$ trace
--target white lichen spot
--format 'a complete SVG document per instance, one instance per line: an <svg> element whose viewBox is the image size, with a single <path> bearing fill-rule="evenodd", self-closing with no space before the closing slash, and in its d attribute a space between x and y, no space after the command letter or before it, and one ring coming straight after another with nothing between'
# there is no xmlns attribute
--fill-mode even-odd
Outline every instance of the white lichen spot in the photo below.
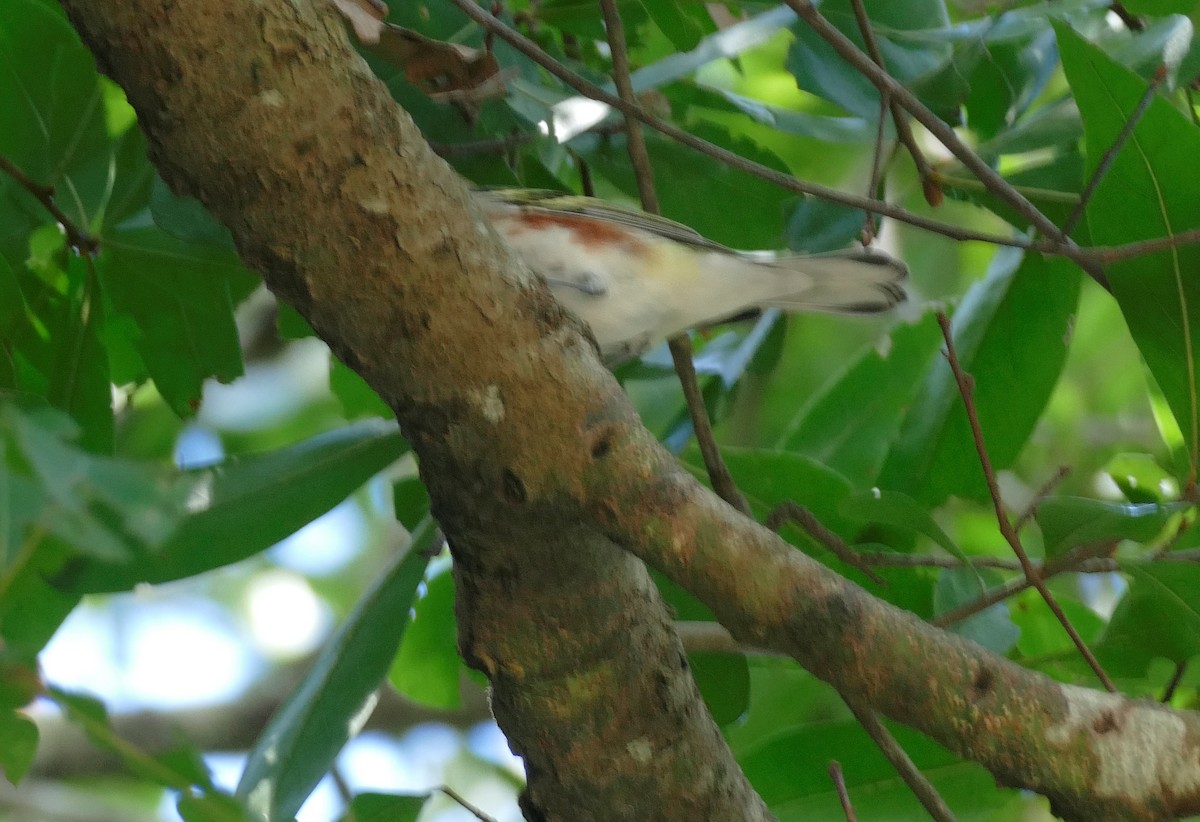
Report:
<svg viewBox="0 0 1200 822"><path fill-rule="evenodd" d="M385 197L381 194L377 193L359 200L359 205L366 211L373 214L386 214L389 210L389 206Z"/></svg>
<svg viewBox="0 0 1200 822"><path fill-rule="evenodd" d="M498 385L491 384L483 392L475 392L474 399L485 419L495 426L505 419L505 408Z"/></svg>
<svg viewBox="0 0 1200 822"><path fill-rule="evenodd" d="M265 106L276 108L282 107L284 103L284 97L277 89L266 89L258 95L260 100Z"/></svg>
<svg viewBox="0 0 1200 822"><path fill-rule="evenodd" d="M640 737L628 743L626 747L628 753L634 760L640 764L645 764L649 763L653 754L653 748L651 743L646 737Z"/></svg>
<svg viewBox="0 0 1200 822"><path fill-rule="evenodd" d="M1062 723L1047 730L1046 739L1053 744L1066 747L1081 735L1086 736L1097 758L1098 772L1094 784L1098 795L1149 797L1158 796L1164 783L1182 792L1193 791L1200 782L1200 761L1188 740L1185 722L1170 710L1142 702L1131 702L1119 696L1072 686L1063 686L1062 690L1067 702L1067 717Z"/></svg>

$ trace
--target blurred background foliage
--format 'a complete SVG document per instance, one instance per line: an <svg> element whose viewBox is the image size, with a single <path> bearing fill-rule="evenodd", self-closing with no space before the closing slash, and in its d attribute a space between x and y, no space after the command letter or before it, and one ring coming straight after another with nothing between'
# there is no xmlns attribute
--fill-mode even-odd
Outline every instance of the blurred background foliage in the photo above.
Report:
<svg viewBox="0 0 1200 822"><path fill-rule="evenodd" d="M450 578L412 457L378 398L240 265L227 233L196 201L172 194L150 165L134 114L50 0L6 0L0 13L0 563L0 767L16 786L0 789L0 820L474 819L437 788L445 784L497 819L515 819L520 769L487 716L481 684L456 657ZM948 311L1001 488L1029 553L1066 569L1048 584L1064 610L1124 692L1192 707L1200 678L1186 665L1200 650L1200 532L1196 519L1196 348L1200 343L1200 263L1195 246L1167 249L1107 266L1111 294L1064 259L955 239L883 219L876 244L906 259L913 272L908 305L884 319L764 316L696 333L703 392L735 478L760 517L785 500L799 502L879 565L882 587L789 524L782 535L883 598L935 620L1014 580L933 313ZM1131 117L1136 125L1089 197L1073 239L1107 247L1198 227L1195 2L868 2L886 67L1060 226ZM787 10L767 3L620 2L642 104L663 118L766 167L863 193L882 132L882 197L949 225L1027 238L1031 227L925 134L918 135L947 201L933 208L872 87ZM468 20L449 0L395 3L388 21L442 41L492 49L507 82L505 92L477 102L434 100L407 80L402 67L364 56L441 155L474 184L581 190L633 204L637 194L619 121ZM780 819L843 819L826 766L836 758L863 819L922 819L923 811L831 691L786 659L697 652L691 660L705 698L754 785ZM821 251L855 242L867 221L862 212L790 193L651 132L647 138L664 214L732 247ZM949 627L1060 680L1095 686L1096 679L1040 598L1026 589ZM580 0L508 0L500 16L564 64L603 86L612 68L597 4ZM1041 799L998 787L984 770L899 727L895 733L962 820L1047 819ZM617 371L648 426L703 475L671 359L660 349ZM862 42L848 1L828 0L819 8L844 33ZM659 580L681 620L712 618L686 592Z"/></svg>

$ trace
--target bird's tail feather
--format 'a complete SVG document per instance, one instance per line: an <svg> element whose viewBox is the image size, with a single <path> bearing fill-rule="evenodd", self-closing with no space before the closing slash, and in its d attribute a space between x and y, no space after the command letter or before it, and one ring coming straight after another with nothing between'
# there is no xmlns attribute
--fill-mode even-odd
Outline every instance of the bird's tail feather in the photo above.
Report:
<svg viewBox="0 0 1200 822"><path fill-rule="evenodd" d="M769 266L804 272L811 278L811 284L794 295L786 294L763 301L761 307L775 307L785 310L813 310L843 313L875 313L889 310L906 299L903 283L909 274L905 265L889 255L869 250L852 250L805 256L777 257L769 262Z"/></svg>

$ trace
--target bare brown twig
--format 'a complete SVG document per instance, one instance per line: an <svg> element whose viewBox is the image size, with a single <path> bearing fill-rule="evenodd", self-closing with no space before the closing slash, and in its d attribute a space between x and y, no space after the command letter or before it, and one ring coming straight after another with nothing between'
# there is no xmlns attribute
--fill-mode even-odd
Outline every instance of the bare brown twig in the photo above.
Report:
<svg viewBox="0 0 1200 822"><path fill-rule="evenodd" d="M1035 585L1028 577L1022 576L999 587L986 592L977 599L946 612L930 622L937 627L945 628L958 623ZM1097 555L1111 552L1114 544L1082 545L1054 560L1038 566L1038 578L1044 581L1060 574L1096 567L1088 564L1094 561L1104 561L1103 557ZM973 564L985 566L989 563L972 560ZM1018 561L1015 570L1023 570ZM1114 568L1109 570L1120 569L1113 560Z"/></svg>
<svg viewBox="0 0 1200 822"><path fill-rule="evenodd" d="M839 762L835 760L829 764L828 772L841 803L846 822L857 822L857 816L849 796L842 768Z"/></svg>
<svg viewBox="0 0 1200 822"><path fill-rule="evenodd" d="M674 140L735 169L764 180L783 189L820 198L891 218L960 242L977 241L999 246L1019 248L1067 258L1083 266L1098 266L1172 247L1200 243L1200 228L1181 232L1170 236L1116 246L1082 248L1072 242L1049 239L1029 239L967 229L925 217L881 200L845 192L805 181L754 162L706 141L654 116L637 105L628 103L567 68L532 42L469 0L452 0L455 6L471 19L506 42L580 94L604 103Z"/></svg>
<svg viewBox="0 0 1200 822"><path fill-rule="evenodd" d="M801 526L807 533L831 551L843 562L860 570L878 585L886 585L886 581L871 569L868 563L864 562L856 551L847 544L836 534L824 526L811 511L799 504L792 501L785 501L776 506L768 515L764 522L764 526L776 532L786 522L794 522Z"/></svg>
<svg viewBox="0 0 1200 822"><path fill-rule="evenodd" d="M1046 586L1040 569L1031 562L1005 510L973 400L973 379L961 368L954 345L950 321L945 312L938 312L937 317L946 345L946 356L961 395L979 460L994 507L999 530L1020 562L1026 579L1035 587L1080 652L1108 691L1116 692L1115 686Z"/></svg>
<svg viewBox="0 0 1200 822"><path fill-rule="evenodd" d="M786 0L787 5L794 11L849 64L880 90L889 94L892 102L902 107L935 136L961 162L994 193L1001 198L1046 236L1070 244L1056 225L1005 180L962 141L952 129L916 98L914 94L878 65L826 19L810 0Z"/></svg>
<svg viewBox="0 0 1200 822"><path fill-rule="evenodd" d="M1040 487L1024 511L1018 516L1014 525L1015 530L1019 532L1036 514L1037 505L1044 499L1069 475L1071 470L1069 466L1060 466L1053 476Z"/></svg>
<svg viewBox="0 0 1200 822"><path fill-rule="evenodd" d="M1166 66L1160 66L1145 91L1137 106L1127 119L1110 147L1106 150L1081 193L1077 204L1065 222L1062 229L1063 233L1070 235L1084 214L1088 203L1095 193L1117 156L1148 109L1159 88L1166 78Z"/></svg>
<svg viewBox="0 0 1200 822"><path fill-rule="evenodd" d="M19 185L33 195L50 214L62 227L70 247L82 256L92 256L99 250L100 244L98 240L82 229L60 209L55 201L53 187L42 185L25 174L23 170L5 156L0 154L0 171L4 171Z"/></svg>
<svg viewBox="0 0 1200 822"><path fill-rule="evenodd" d="M470 814L482 822L496 822L495 818L485 813L480 809L469 802L459 793L455 790L446 785L442 785L437 789L444 794Z"/></svg>
<svg viewBox="0 0 1200 822"><path fill-rule="evenodd" d="M680 335L668 341L671 354L693 424L694 432L713 488L725 501L744 514L750 516L750 507L737 487L720 453L699 385L692 356L692 345L686 335ZM636 100L632 85L623 25L614 0L600 0L613 63L613 78L622 101L634 105ZM643 209L652 214L660 214L660 208L654 185L652 167L641 126L635 117L626 114L626 128L629 154Z"/></svg>
<svg viewBox="0 0 1200 822"><path fill-rule="evenodd" d="M858 721L932 818L938 822L954 822L954 816L931 783L927 780L887 729L874 711L856 704L850 700L845 700L847 705Z"/></svg>
<svg viewBox="0 0 1200 822"><path fill-rule="evenodd" d="M1178 662L1176 666L1171 678L1168 682L1160 699L1161 703L1166 704L1170 702L1174 695L1187 669L1187 662Z"/></svg>
<svg viewBox="0 0 1200 822"><path fill-rule="evenodd" d="M933 207L939 206L943 198L941 189L927 159L917 143L905 113L900 106L891 96L890 92L880 89L881 106L890 111L895 125L898 139L907 149L915 164L926 201ZM867 11L862 0L852 0L851 4L868 54L878 67L886 71L886 64L877 44ZM871 188L872 195L876 189Z"/></svg>

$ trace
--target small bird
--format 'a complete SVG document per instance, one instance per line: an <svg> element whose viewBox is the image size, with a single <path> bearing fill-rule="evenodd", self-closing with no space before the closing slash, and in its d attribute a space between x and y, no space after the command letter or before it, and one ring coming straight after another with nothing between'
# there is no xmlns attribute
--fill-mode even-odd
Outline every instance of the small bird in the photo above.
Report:
<svg viewBox="0 0 1200 822"><path fill-rule="evenodd" d="M861 249L813 255L789 255L736 251L709 240L684 224L594 198L526 188L476 191L494 228L534 271L546 280L558 300L590 325L604 358L610 362L637 356L651 346L685 330L718 322L757 308L776 307L788 311L816 311L859 314L884 312L906 299L902 284L908 273L903 263L883 253Z"/></svg>

